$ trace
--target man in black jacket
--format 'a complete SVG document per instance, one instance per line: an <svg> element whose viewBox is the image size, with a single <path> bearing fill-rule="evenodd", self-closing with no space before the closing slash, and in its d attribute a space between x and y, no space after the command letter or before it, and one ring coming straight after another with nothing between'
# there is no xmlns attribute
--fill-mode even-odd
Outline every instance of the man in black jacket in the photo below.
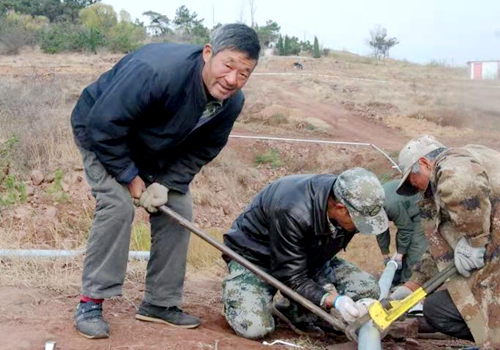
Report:
<svg viewBox="0 0 500 350"><path fill-rule="evenodd" d="M336 309L347 322L352 322L365 311L363 306L352 301L363 298L378 298L379 288L375 279L352 264L334 256L345 248L357 232L374 235L384 232L388 226L388 220L383 208L385 195L382 186L375 175L362 168L353 168L338 175L295 175L282 178L269 185L256 196L252 202L234 222L228 233L223 236L225 244L315 304L327 310ZM274 311L272 300L277 290L231 259L228 263L229 273L223 284L223 300L226 319L238 335L252 339L261 338L274 330L273 311L281 318L285 317L283 308ZM313 319L309 313L298 312L290 323L295 325L297 330L308 329Z"/></svg>
<svg viewBox="0 0 500 350"><path fill-rule="evenodd" d="M192 200L189 191L189 184L202 167L215 158L225 145L233 125L243 106L244 98L241 91L257 64L260 50L259 41L254 30L242 24L224 25L213 33L210 44L204 46L167 44L151 44L126 56L111 69L84 90L72 114L71 121L76 142L82 155L86 176L96 200L96 211L89 238L82 279L82 297L75 314L75 327L84 336L90 338L109 337L109 328L102 316L102 299L121 295L128 257L132 221L135 213L134 202L142 204L151 214L151 254L147 269L145 296L136 316L140 320L172 324L179 327L193 328L199 325L199 319L184 313L179 307L181 303L189 235L182 227L166 216L158 214L156 207L164 204L191 220Z"/></svg>

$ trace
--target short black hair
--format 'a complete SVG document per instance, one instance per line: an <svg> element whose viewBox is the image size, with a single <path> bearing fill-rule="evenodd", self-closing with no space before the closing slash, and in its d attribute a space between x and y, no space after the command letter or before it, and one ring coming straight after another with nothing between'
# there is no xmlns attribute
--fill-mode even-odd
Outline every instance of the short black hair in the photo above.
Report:
<svg viewBox="0 0 500 350"><path fill-rule="evenodd" d="M234 50L247 54L247 58L258 61L261 48L257 34L254 29L251 28L244 24L236 23L224 25L216 29L212 34L210 40L214 56L219 52L227 49Z"/></svg>

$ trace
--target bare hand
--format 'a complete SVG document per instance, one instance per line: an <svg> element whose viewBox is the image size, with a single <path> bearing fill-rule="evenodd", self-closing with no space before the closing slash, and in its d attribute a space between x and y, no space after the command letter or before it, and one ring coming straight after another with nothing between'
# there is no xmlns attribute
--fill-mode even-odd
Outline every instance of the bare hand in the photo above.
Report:
<svg viewBox="0 0 500 350"><path fill-rule="evenodd" d="M139 199L146 188L145 182L138 176L136 176L132 181L132 182L128 184L128 189L133 199Z"/></svg>

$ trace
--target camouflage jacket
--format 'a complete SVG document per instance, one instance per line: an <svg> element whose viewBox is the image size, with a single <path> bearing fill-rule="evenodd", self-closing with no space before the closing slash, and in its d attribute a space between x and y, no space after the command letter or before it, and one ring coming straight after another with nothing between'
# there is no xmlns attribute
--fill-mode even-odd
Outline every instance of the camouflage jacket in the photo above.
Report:
<svg viewBox="0 0 500 350"><path fill-rule="evenodd" d="M430 278L436 271L436 266L440 270L453 263L453 252L457 242L465 236L470 244L477 247L486 245L485 267L473 273L470 278L455 276L446 285L454 302L470 329L477 344L486 349L500 349L500 265L499 261L500 249L500 153L486 147L475 145L468 145L461 148L450 149L442 153L436 160L431 174L429 187L426 193L425 199L421 202L422 222L429 244L429 250L415 269L411 280L421 284Z"/></svg>

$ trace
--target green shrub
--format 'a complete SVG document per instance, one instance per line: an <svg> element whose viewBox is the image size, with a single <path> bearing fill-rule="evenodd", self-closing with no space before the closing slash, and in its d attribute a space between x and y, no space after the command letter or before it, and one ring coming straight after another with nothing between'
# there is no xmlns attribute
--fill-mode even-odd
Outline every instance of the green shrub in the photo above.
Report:
<svg viewBox="0 0 500 350"><path fill-rule="evenodd" d="M142 45L142 41L146 38L145 28L134 24L129 22L119 22L116 26L112 28L108 35L108 40L107 44L108 48L115 52L126 53L133 51L137 49Z"/></svg>
<svg viewBox="0 0 500 350"><path fill-rule="evenodd" d="M14 146L19 142L18 136L13 136L4 142L0 142L0 184L2 184L5 178L5 176L9 174L10 170L10 164L12 160L14 150Z"/></svg>
<svg viewBox="0 0 500 350"><path fill-rule="evenodd" d="M260 154L255 157L255 162L258 164L269 164L274 168L280 167L282 164L278 150L272 149L264 153Z"/></svg>
<svg viewBox="0 0 500 350"><path fill-rule="evenodd" d="M13 175L7 175L3 180L0 186L0 205L13 205L19 203L24 203L27 199L26 187L24 183L20 181Z"/></svg>
<svg viewBox="0 0 500 350"><path fill-rule="evenodd" d="M50 26L42 35L40 46L44 52L53 54L65 51L75 51L79 52L88 51L96 53L97 48L105 45L106 42L104 36L95 28L88 29L82 26L68 23L57 23Z"/></svg>

